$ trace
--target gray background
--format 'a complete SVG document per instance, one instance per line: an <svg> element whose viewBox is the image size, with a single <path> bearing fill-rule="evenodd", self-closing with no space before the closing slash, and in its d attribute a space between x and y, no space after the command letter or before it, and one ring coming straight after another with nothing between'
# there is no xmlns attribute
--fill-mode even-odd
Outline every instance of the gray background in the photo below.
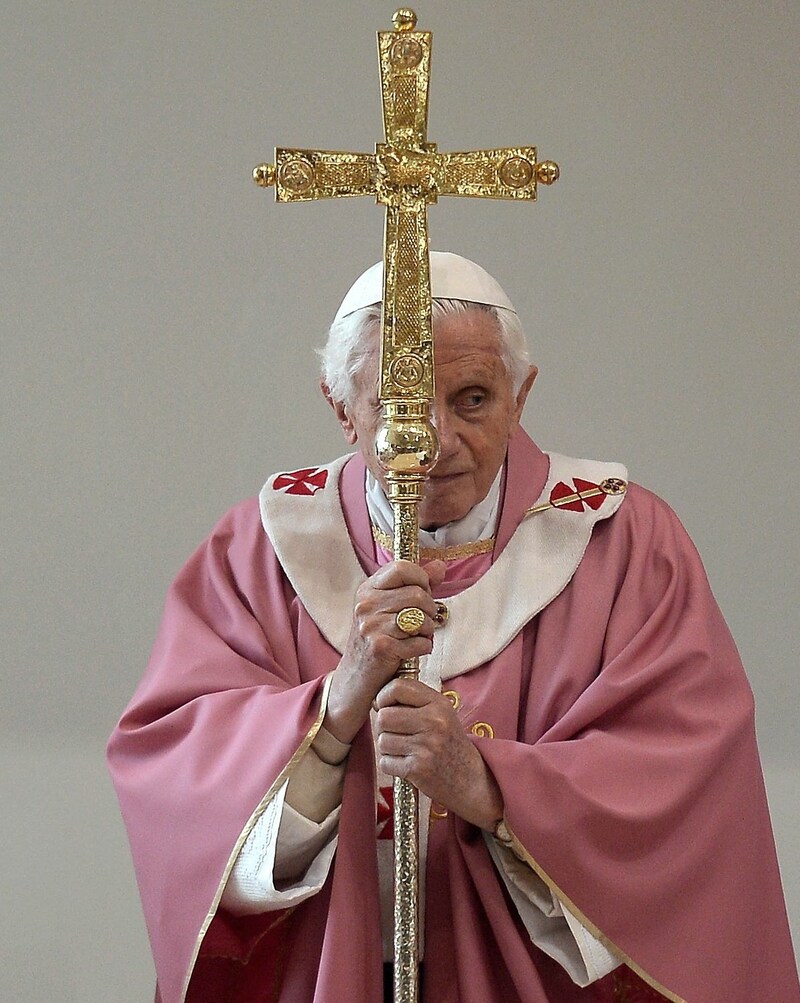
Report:
<svg viewBox="0 0 800 1003"><path fill-rule="evenodd" d="M0 999L137 1002L150 998L152 969L124 835L101 757L104 741L142 673L169 580L220 514L278 468L312 464L342 452L339 434L316 391L313 351L351 278L381 254L382 213L369 201L280 207L249 181L251 168L278 144L369 150L381 134L374 30L391 25L389 3L28 3L6 0L0 22L0 179L4 208L2 282L3 697L0 748L3 855ZM562 165L563 179L533 206L444 200L430 212L432 244L474 257L500 278L523 316L541 374L525 422L542 445L568 453L618 459L677 508L696 541L749 669L759 706L758 723L790 911L800 925L797 701L798 483L798 36L800 9L796 3L678 0L469 3L420 3L420 26L435 30L430 135L444 150L532 142Z"/></svg>

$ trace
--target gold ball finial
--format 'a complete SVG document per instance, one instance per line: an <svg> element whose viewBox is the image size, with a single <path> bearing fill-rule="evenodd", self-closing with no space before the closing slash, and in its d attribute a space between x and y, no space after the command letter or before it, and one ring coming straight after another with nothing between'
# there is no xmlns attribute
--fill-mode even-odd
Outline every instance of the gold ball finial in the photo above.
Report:
<svg viewBox="0 0 800 1003"><path fill-rule="evenodd" d="M273 165L265 163L261 163L254 168L252 174L254 183L260 187L266 188L272 186L275 180L275 170Z"/></svg>
<svg viewBox="0 0 800 1003"><path fill-rule="evenodd" d="M400 8L394 14L392 19L394 26L397 31L413 31L417 23L417 15L411 8Z"/></svg>
<svg viewBox="0 0 800 1003"><path fill-rule="evenodd" d="M536 165L536 173L537 181L544 185L551 185L557 181L560 175L560 169L557 163L550 161L545 161Z"/></svg>

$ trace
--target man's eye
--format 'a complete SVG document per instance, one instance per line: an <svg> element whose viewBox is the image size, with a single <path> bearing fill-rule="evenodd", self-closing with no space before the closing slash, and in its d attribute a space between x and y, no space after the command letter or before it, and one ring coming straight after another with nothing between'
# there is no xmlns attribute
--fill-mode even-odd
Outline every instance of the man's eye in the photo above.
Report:
<svg viewBox="0 0 800 1003"><path fill-rule="evenodd" d="M472 391L463 395L461 399L462 406L468 409L474 409L479 407L486 401L486 394L481 391Z"/></svg>

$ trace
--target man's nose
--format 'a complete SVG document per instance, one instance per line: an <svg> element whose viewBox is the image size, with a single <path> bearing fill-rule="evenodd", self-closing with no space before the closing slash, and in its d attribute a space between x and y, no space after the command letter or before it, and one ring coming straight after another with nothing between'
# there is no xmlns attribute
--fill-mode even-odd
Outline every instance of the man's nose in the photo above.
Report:
<svg viewBox="0 0 800 1003"><path fill-rule="evenodd" d="M458 438L454 423L446 408L434 402L431 408L431 422L436 430L439 443L439 455L440 461L446 457L451 456L458 450Z"/></svg>

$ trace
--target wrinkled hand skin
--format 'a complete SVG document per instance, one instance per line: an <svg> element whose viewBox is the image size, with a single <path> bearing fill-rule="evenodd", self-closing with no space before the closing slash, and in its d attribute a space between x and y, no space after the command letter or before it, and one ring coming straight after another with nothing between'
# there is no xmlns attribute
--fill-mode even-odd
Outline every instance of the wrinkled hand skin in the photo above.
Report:
<svg viewBox="0 0 800 1003"><path fill-rule="evenodd" d="M377 696L377 743L381 769L388 775L407 779L429 797L465 820L490 831L503 815L503 800L497 782L475 746L466 735L450 700L420 681L406 678L390 680Z"/></svg>
<svg viewBox="0 0 800 1003"><path fill-rule="evenodd" d="M396 673L401 661L429 654L433 647L433 620L437 608L430 592L444 579L445 565L443 561L434 561L422 567L407 561L396 561L383 566L365 582L356 592L351 628L341 661L333 673L324 726L340 741L350 743L368 717L374 700L383 687ZM416 605L425 612L427 618L416 636L408 636L397 627L395 618L400 609Z"/></svg>
<svg viewBox="0 0 800 1003"><path fill-rule="evenodd" d="M475 746L467 737L449 699L417 680L394 678L401 661L429 654L433 650L436 607L431 592L444 579L445 562L433 561L423 567L403 560L384 565L357 590L351 627L341 662L333 672L324 726L339 740L349 744L368 718L374 703L377 710L377 743L381 769L388 775L407 779L428 796L471 823L490 831L503 813L503 802L497 783ZM416 605L427 615L418 635L408 636L397 627L395 617L401 609Z"/></svg>

